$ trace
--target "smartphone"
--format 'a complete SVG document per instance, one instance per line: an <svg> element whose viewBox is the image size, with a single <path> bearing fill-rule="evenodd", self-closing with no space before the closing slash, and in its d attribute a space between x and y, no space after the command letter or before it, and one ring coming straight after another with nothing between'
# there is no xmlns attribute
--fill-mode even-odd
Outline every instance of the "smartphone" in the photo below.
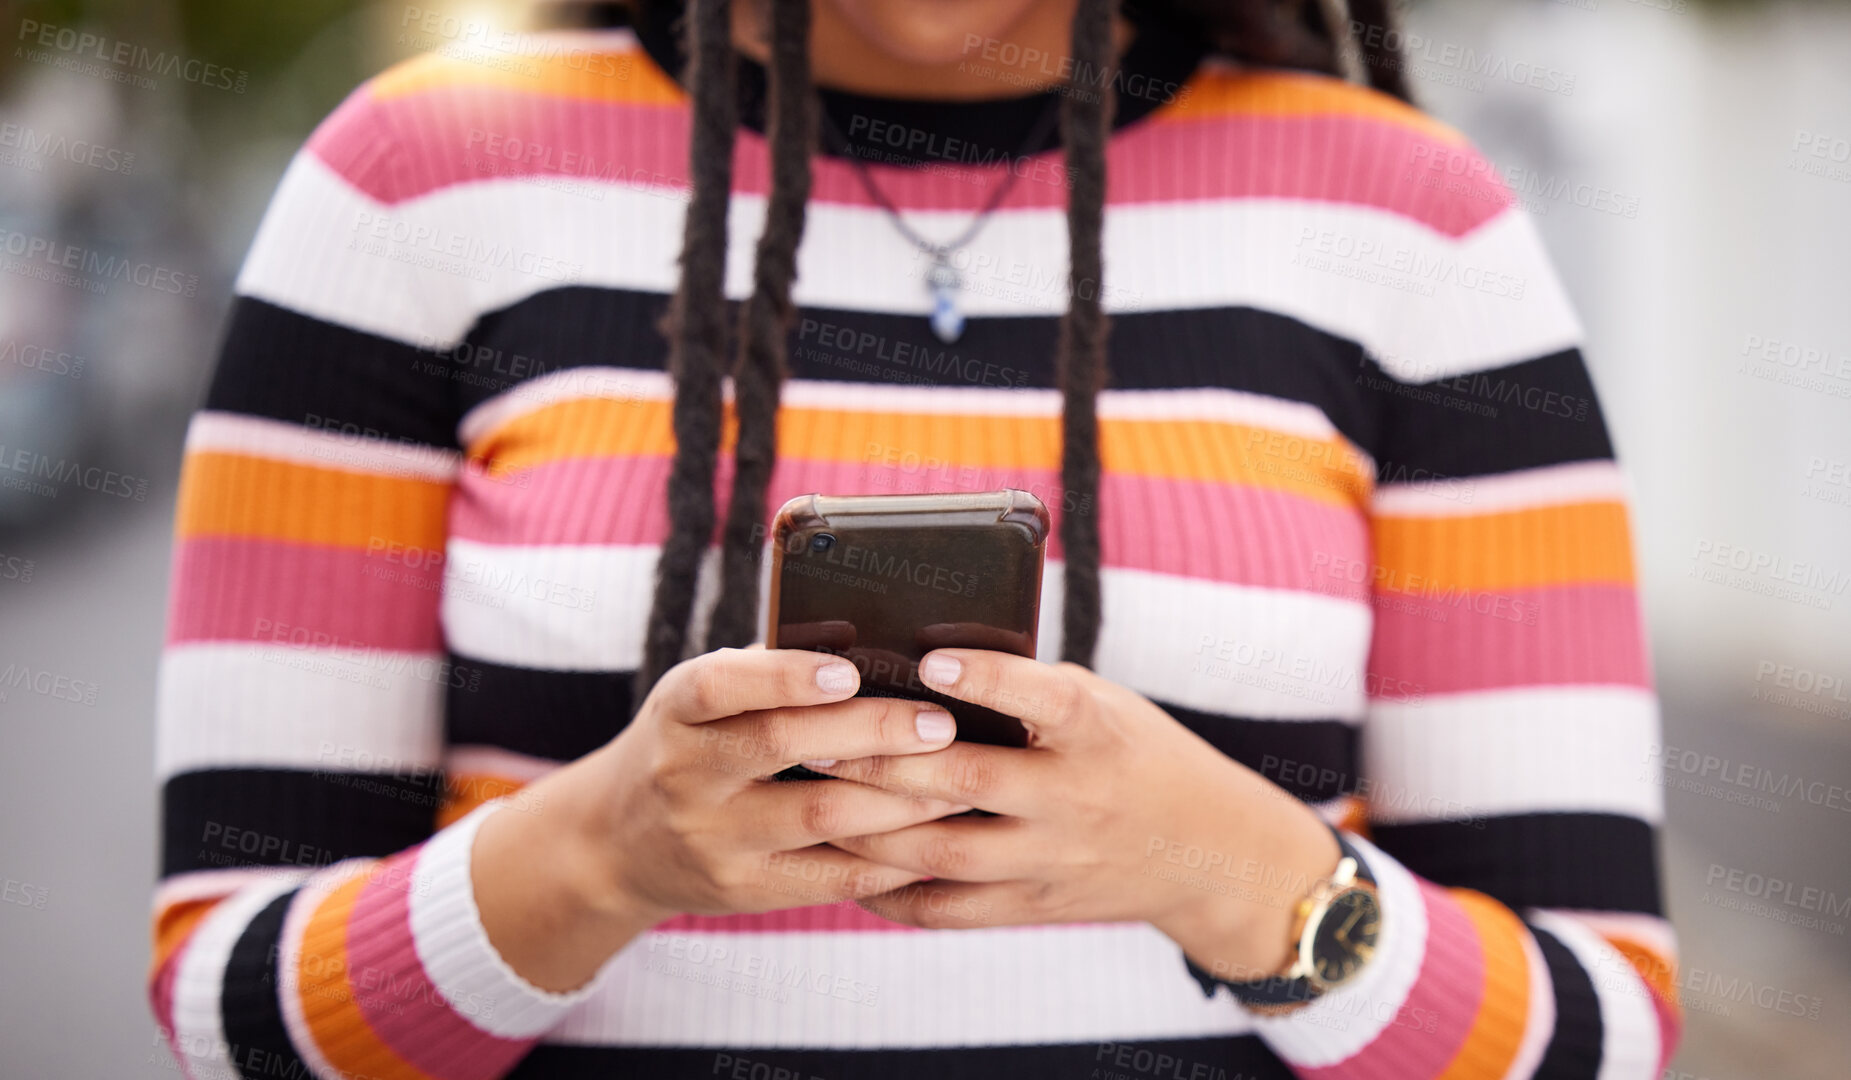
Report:
<svg viewBox="0 0 1851 1080"><path fill-rule="evenodd" d="M960 740L1025 747L1028 732L1014 716L938 694L918 680L918 663L927 651L943 647L981 648L1035 657L1043 564L1051 517L1043 502L1027 491L1008 489L990 492L904 495L800 496L783 505L773 523L767 647L808 649L840 655L855 663L862 679L858 696L893 696L935 703L953 713ZM818 776L800 767L779 775L783 779Z"/></svg>

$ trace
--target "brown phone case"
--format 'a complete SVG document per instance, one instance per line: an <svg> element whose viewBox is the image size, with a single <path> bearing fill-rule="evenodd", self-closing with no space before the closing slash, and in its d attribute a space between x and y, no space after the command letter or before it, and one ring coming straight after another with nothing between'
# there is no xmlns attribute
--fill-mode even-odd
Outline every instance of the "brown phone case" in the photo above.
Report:
<svg viewBox="0 0 1851 1080"><path fill-rule="evenodd" d="M861 674L860 696L895 696L940 704L955 716L959 739L997 745L1026 746L1027 732L1015 716L941 695L920 683L916 666L925 653L939 647L980 648L1035 656L1042 571L1051 516L1043 503L1030 492L1007 489L980 493L844 496L804 495L785 503L774 520L766 644L772 648L802 648L838 654L855 662ZM818 775L793 768L780 777Z"/></svg>

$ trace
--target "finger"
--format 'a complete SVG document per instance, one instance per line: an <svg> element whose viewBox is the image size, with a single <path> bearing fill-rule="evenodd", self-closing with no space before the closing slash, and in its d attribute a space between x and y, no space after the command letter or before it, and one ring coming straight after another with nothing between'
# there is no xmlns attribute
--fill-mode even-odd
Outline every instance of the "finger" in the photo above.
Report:
<svg viewBox="0 0 1851 1080"><path fill-rule="evenodd" d="M769 853L764 859L758 881L760 890L774 900L767 910L803 906L826 905L895 891L919 880L919 875L900 869L883 866L826 845Z"/></svg>
<svg viewBox="0 0 1851 1080"><path fill-rule="evenodd" d="M861 907L892 922L928 929L968 929L1039 922L1032 899L1033 882L1016 881L971 883L948 880L930 880L905 884L891 891L862 898L858 902Z"/></svg>
<svg viewBox="0 0 1851 1080"><path fill-rule="evenodd" d="M826 774L909 797L934 798L1019 817L1035 817L1033 811L1046 802L1040 791L1049 779L1036 751L956 741L933 753L846 759L829 766L811 766Z"/></svg>
<svg viewBox="0 0 1851 1080"><path fill-rule="evenodd" d="M683 723L697 724L756 710L820 704L850 698L860 686L854 665L833 656L800 650L766 649L756 650L722 649L679 663L664 675L655 693L661 694L668 714Z"/></svg>
<svg viewBox="0 0 1851 1080"><path fill-rule="evenodd" d="M949 711L900 698L858 698L817 706L766 710L710 722L691 734L703 750L733 761L754 776L766 776L798 763L832 764L840 759L882 755L905 755L936 750L951 742L957 729Z"/></svg>
<svg viewBox="0 0 1851 1080"><path fill-rule="evenodd" d="M806 847L864 833L901 829L968 810L972 807L941 800L908 798L861 785L831 781L796 781L756 784L735 796L728 806L736 810L742 823L741 840L755 849L779 851Z"/></svg>
<svg viewBox="0 0 1851 1080"><path fill-rule="evenodd" d="M1094 706L1090 676L1075 665L1050 666L1030 658L987 650L940 649L923 656L919 669L920 680L933 690L1022 720L1038 746L1079 737Z"/></svg>
<svg viewBox="0 0 1851 1080"><path fill-rule="evenodd" d="M985 882L1031 878L1045 863L1044 853L1036 848L1026 821L1008 817L984 818L974 817L939 820L834 841L834 846L880 864L957 882Z"/></svg>

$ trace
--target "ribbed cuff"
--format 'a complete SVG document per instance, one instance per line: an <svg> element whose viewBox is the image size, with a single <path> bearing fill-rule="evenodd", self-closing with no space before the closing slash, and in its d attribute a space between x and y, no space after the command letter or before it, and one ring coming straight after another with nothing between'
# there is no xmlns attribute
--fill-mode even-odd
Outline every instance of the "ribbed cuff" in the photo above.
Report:
<svg viewBox="0 0 1851 1080"><path fill-rule="evenodd" d="M497 799L483 805L433 837L421 851L414 877L410 918L416 951L431 983L450 1004L484 1032L506 1039L534 1039L556 1026L566 1012L595 993L604 972L570 993L547 992L524 979L503 959L487 937L474 896L471 873L472 851L476 833L485 818L503 808Z"/></svg>

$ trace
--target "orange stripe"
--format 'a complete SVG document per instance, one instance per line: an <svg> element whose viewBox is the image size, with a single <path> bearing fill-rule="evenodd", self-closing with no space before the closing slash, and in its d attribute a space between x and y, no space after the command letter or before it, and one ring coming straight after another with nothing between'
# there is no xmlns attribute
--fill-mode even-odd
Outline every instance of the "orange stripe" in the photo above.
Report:
<svg viewBox="0 0 1851 1080"><path fill-rule="evenodd" d="M429 1075L411 1065L380 1040L363 1015L348 970L347 931L353 907L371 877L363 873L334 889L314 912L305 929L298 965L298 995L311 1035L330 1064L344 1074L386 1080L430 1080Z"/></svg>
<svg viewBox="0 0 1851 1080"><path fill-rule="evenodd" d="M1339 437L1307 439L1247 425L1213 421L1105 419L1100 425L1102 467L1116 474L1235 483L1292 493L1342 507L1360 506L1369 493L1373 476L1365 458ZM931 461L952 468L1059 468L1060 422L1054 417L849 411L785 407L779 415L778 452L783 458L867 464L876 469L883 460ZM576 399L553 404L512 419L472 448L472 455L491 462L495 471L520 469L563 459L611 456L668 456L673 450L669 403L655 400ZM730 451L734 428L730 407L723 424L723 448Z"/></svg>
<svg viewBox="0 0 1851 1080"><path fill-rule="evenodd" d="M1624 505L1618 502L1592 502L1462 517L1411 518L1381 517L1373 523L1380 585L1401 592L1422 593L1429 589L1477 589L1520 588L1567 584L1631 585L1634 581L1630 532Z"/></svg>
<svg viewBox="0 0 1851 1080"><path fill-rule="evenodd" d="M609 103L660 106L681 104L685 93L639 50L625 47L578 48L574 55L533 56L464 47L455 55L433 52L414 57L373 78L368 90L376 100L387 100L447 88L479 88ZM540 48L548 44L543 38L525 37L520 43L527 48Z"/></svg>
<svg viewBox="0 0 1851 1080"><path fill-rule="evenodd" d="M469 813L490 800L515 793L525 786L525 782L486 774L446 773L446 792L444 802L438 813L437 828L441 829L463 818Z"/></svg>
<svg viewBox="0 0 1851 1080"><path fill-rule="evenodd" d="M442 483L321 468L238 454L199 451L188 456L178 499L176 532L182 537L213 535L248 537L357 548L393 542L441 551L444 543L448 486Z"/></svg>
<svg viewBox="0 0 1851 1080"><path fill-rule="evenodd" d="M1530 986L1528 960L1522 945L1523 926L1507 907L1478 892L1454 888L1448 891L1470 919L1479 938L1485 969L1483 995L1467 1038L1438 1080L1471 1080L1475 1078L1503 1076L1516 1056L1528 1021Z"/></svg>
<svg viewBox="0 0 1851 1080"><path fill-rule="evenodd" d="M153 950L151 970L158 973L187 941L199 924L224 898L210 897L175 902L163 908L156 914L153 929Z"/></svg>
<svg viewBox="0 0 1851 1080"><path fill-rule="evenodd" d="M1665 957L1638 942L1622 938L1604 937L1603 939L1625 957L1656 996L1671 1007L1674 1012L1682 1015L1673 964Z"/></svg>
<svg viewBox="0 0 1851 1080"><path fill-rule="evenodd" d="M1300 116L1333 115L1375 120L1393 124L1449 144L1465 144L1464 135L1396 98L1330 77L1284 72L1253 73L1214 71L1199 76L1188 85L1188 93L1156 114L1157 120L1190 120L1217 119L1233 115L1264 116Z"/></svg>

